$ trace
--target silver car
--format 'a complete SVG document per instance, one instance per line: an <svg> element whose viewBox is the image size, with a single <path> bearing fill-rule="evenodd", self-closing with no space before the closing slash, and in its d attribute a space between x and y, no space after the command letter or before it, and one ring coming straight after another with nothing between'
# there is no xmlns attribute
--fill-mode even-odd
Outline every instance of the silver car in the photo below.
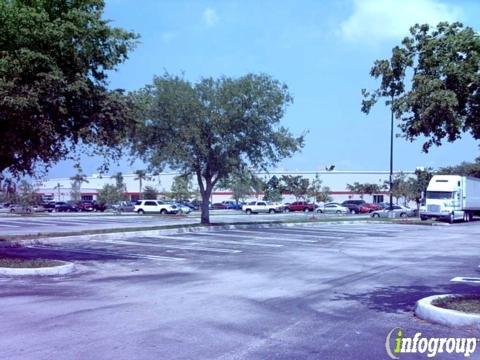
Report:
<svg viewBox="0 0 480 360"><path fill-rule="evenodd" d="M346 207L345 207L338 203L328 203L323 206L319 206L316 210L317 212L322 213L326 213L343 214L347 214L351 211Z"/></svg>
<svg viewBox="0 0 480 360"><path fill-rule="evenodd" d="M415 211L407 207L398 205L393 205L392 207L388 207L384 209L380 210L373 211L371 214L371 217L376 218L400 217L404 218L407 217L411 217L415 216Z"/></svg>

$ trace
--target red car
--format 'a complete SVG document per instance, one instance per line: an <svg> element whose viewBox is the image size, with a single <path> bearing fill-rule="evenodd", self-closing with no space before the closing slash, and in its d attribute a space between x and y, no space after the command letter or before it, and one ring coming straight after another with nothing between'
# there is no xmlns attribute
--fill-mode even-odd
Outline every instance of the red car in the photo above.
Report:
<svg viewBox="0 0 480 360"><path fill-rule="evenodd" d="M285 207L285 211L288 212L298 211L309 212L313 212L316 208L317 207L315 204L306 202L304 201L298 201L290 204Z"/></svg>
<svg viewBox="0 0 480 360"><path fill-rule="evenodd" d="M363 206L368 208L369 210L369 212L377 211L382 209L382 207L377 204L371 203L366 203L364 204L363 205Z"/></svg>

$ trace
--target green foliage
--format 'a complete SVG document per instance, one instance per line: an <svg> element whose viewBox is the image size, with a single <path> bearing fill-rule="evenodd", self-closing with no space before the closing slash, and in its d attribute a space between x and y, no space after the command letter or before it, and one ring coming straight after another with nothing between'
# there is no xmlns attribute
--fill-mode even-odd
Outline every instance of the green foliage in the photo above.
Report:
<svg viewBox="0 0 480 360"><path fill-rule="evenodd" d="M238 169L252 167L265 169L290 156L303 146L303 137L294 137L280 122L286 108L292 101L286 86L266 75L258 75L250 74L236 79L224 77L219 79L205 78L194 85L180 77L166 74L155 78L153 84L131 95L138 107L137 125L130 137L132 142L133 154L147 162L152 170L161 171L165 165L184 174L195 174L202 198L202 223L209 223L208 201L214 187L218 181L227 177Z"/></svg>
<svg viewBox="0 0 480 360"><path fill-rule="evenodd" d="M15 200L21 205L25 207L32 205L35 205L37 202L38 196L37 198L36 190L32 184L26 180L21 180L19 186L18 190L19 190Z"/></svg>
<svg viewBox="0 0 480 360"><path fill-rule="evenodd" d="M183 200L188 200L193 195L192 186L192 182L191 184L192 179L191 175L181 175L175 177L172 184L170 193L170 197L178 201Z"/></svg>
<svg viewBox="0 0 480 360"><path fill-rule="evenodd" d="M330 188L328 187L322 186L322 181L320 178L319 174L317 173L312 181L310 186L308 189L308 194L309 196L314 198L316 202L323 202L323 203L332 201L332 197L330 195Z"/></svg>
<svg viewBox="0 0 480 360"><path fill-rule="evenodd" d="M142 196L143 199L150 200L156 200L157 198L158 190L155 188L151 186L146 186L144 189Z"/></svg>
<svg viewBox="0 0 480 360"><path fill-rule="evenodd" d="M282 192L283 188L278 177L274 175L267 182L264 187L264 195L263 200L267 201L276 202L281 202L283 198L282 197Z"/></svg>
<svg viewBox="0 0 480 360"><path fill-rule="evenodd" d="M347 189L352 192L358 194L363 198L363 195L366 194L372 195L378 193L380 193L383 189L384 191L385 186L381 186L377 184L371 183L363 183L363 184L356 182L352 183L354 184L347 184Z"/></svg>
<svg viewBox="0 0 480 360"><path fill-rule="evenodd" d="M108 205L112 205L117 203L125 199L123 190L117 186L112 184L105 184L102 189L101 188L98 192L97 198L98 202L107 204Z"/></svg>
<svg viewBox="0 0 480 360"><path fill-rule="evenodd" d="M249 196L256 193L263 191L265 185L262 180L250 171L246 169L242 169L244 170L239 170L232 173L227 177L219 180L218 187L224 189L228 189L232 191L232 198L236 201L237 205L239 201L244 200Z"/></svg>
<svg viewBox="0 0 480 360"><path fill-rule="evenodd" d="M363 90L364 99L361 110L368 113L379 97L387 96L397 118L401 119L400 127L405 138L412 141L421 135L427 138L422 148L426 153L433 144L439 146L445 140L452 142L461 137L462 132L470 132L475 139L480 139L480 38L474 30L459 23L450 24L442 21L434 29L427 25L415 25L410 30L411 35L403 40L401 45L394 48L390 59L376 61L371 71L371 76L382 79L379 88L372 93ZM406 74L410 75L407 79Z"/></svg>
<svg viewBox="0 0 480 360"><path fill-rule="evenodd" d="M281 179L282 185L282 192L289 193L295 196L296 200L300 199L304 199L309 193L310 183L309 179L305 178L301 176L287 175L282 175Z"/></svg>
<svg viewBox="0 0 480 360"><path fill-rule="evenodd" d="M463 162L459 165L446 167L441 168L436 171L437 174L453 175L470 176L480 178L480 157L477 157L473 163L469 162Z"/></svg>
<svg viewBox="0 0 480 360"><path fill-rule="evenodd" d="M107 75L126 59L137 38L135 34L109 26L109 22L103 19L104 2L100 0L67 1L61 0L1 0L0 5L0 132L6 141L0 142L0 172L9 172L13 174L33 174L36 164L48 165L65 157L77 144L98 145L101 152L106 152L111 146L116 145L124 134L129 116L129 105L127 99L121 92L107 90Z"/></svg>
<svg viewBox="0 0 480 360"><path fill-rule="evenodd" d="M416 202L418 208L420 205L422 199L423 199L429 183L433 175L432 168L428 168L423 170L417 169L415 172L415 178L410 178L407 180L408 184L408 193L407 198Z"/></svg>
<svg viewBox="0 0 480 360"><path fill-rule="evenodd" d="M146 171L144 170L139 170L141 169L137 170L133 173L136 175L135 180L138 180L139 182L139 195L140 199L142 197L143 189L143 181L149 179L149 176L148 176Z"/></svg>

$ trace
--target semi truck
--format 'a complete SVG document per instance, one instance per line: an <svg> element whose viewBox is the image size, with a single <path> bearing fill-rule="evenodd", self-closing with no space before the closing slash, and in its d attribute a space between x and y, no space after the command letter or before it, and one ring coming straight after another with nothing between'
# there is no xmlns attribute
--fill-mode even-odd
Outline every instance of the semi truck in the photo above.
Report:
<svg viewBox="0 0 480 360"><path fill-rule="evenodd" d="M453 175L434 175L428 185L425 198L425 203L420 212L420 216L421 220L434 219L440 219L449 221L451 223L458 220L469 222L476 213L480 213L480 179L472 177Z"/></svg>

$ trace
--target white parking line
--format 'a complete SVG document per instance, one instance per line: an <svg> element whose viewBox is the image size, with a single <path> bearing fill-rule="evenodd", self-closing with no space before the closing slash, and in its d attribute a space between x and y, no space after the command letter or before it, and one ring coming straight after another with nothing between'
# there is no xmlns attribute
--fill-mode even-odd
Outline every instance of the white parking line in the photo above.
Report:
<svg viewBox="0 0 480 360"><path fill-rule="evenodd" d="M230 253L241 253L242 250L229 249L221 248L210 248L192 245L193 246L185 245L172 245L161 243L141 243L132 241L120 240L94 240L95 242L99 242L106 243L127 245L148 247L152 247L169 248L185 250L205 251L209 252ZM159 236L157 237L168 238L165 236Z"/></svg>
<svg viewBox="0 0 480 360"><path fill-rule="evenodd" d="M24 227L20 225L6 224L0 224L0 227Z"/></svg>
<svg viewBox="0 0 480 360"><path fill-rule="evenodd" d="M277 234L285 236L288 236L289 239L294 240L298 238L302 240L311 240L309 239L304 239L305 237L310 238L314 238L318 240L328 238L333 238L331 239L340 238L344 236L340 235L329 234L325 236L319 236L323 234L317 233L302 234L289 232L284 232L283 229L268 229L267 231L251 230L232 230L231 233L255 234L260 234L264 236L258 238L277 240Z"/></svg>
<svg viewBox="0 0 480 360"><path fill-rule="evenodd" d="M161 237L162 238L166 238L174 240L189 241L203 242L206 241L218 243L222 243L236 245L258 246L265 247L271 247L275 248L282 247L285 245L277 244L270 244L251 242L246 241L242 240L235 241L231 240L224 240L212 238L209 233L208 237L203 235L199 236L195 236L185 237L186 236L179 237L159 236L143 237L146 238L153 239ZM239 235L240 238L245 236Z"/></svg>
<svg viewBox="0 0 480 360"><path fill-rule="evenodd" d="M246 235L238 234L222 234L222 236L231 237L241 237L255 240L272 241L283 241L299 243L316 243L319 241L317 240L298 239L296 238L286 238L275 236L276 237L260 236L252 236L251 234L252 232L240 230L233 230L236 232L241 232L245 234ZM266 235L265 233L262 234Z"/></svg>

